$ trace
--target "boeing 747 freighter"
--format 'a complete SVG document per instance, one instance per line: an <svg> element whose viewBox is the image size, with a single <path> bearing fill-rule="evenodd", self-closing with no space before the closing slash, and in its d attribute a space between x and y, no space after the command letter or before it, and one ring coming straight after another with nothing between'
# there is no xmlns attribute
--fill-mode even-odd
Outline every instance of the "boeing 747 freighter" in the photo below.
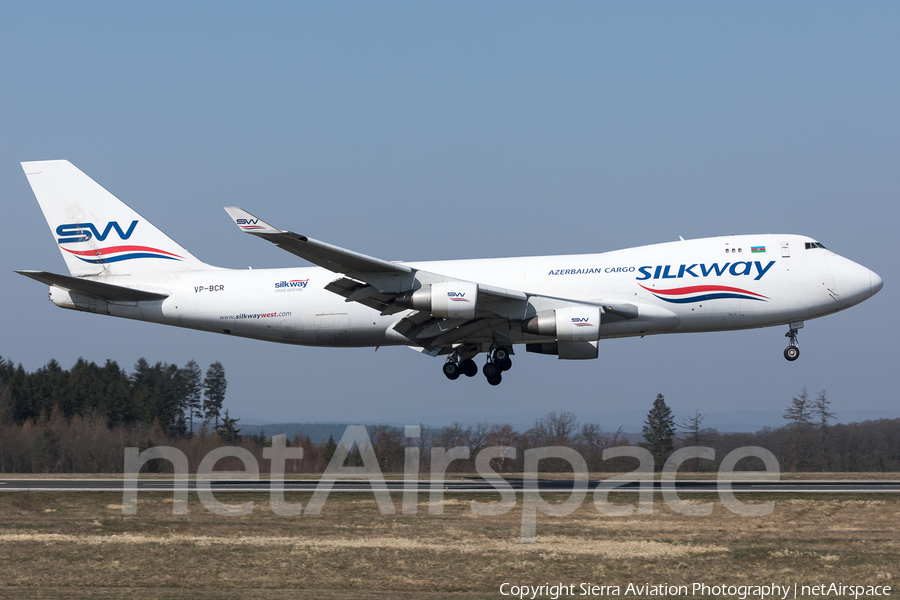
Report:
<svg viewBox="0 0 900 600"><path fill-rule="evenodd" d="M240 230L272 243L315 266L291 268L240 270L218 268L199 260L70 163L62 160L21 163L69 270L69 276L42 271L17 271L50 287L50 300L59 307L275 342L322 347L408 346L430 355L447 357L442 370L449 379L478 374L477 355L487 356L481 370L492 386L500 383L516 347L564 359L595 359L601 339L658 334L723 331L786 325L789 344L783 354L790 362L799 358L798 333L804 322L849 308L875 295L884 285L876 273L833 252L814 239L799 235L742 235L678 241L595 254L417 262L388 261L355 252L273 226L239 207L224 208Z"/></svg>

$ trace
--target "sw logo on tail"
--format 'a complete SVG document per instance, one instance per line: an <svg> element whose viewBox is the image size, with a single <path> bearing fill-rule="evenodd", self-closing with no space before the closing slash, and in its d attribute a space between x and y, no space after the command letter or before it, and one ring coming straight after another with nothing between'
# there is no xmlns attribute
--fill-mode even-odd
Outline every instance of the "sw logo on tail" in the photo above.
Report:
<svg viewBox="0 0 900 600"><path fill-rule="evenodd" d="M57 240L59 244L63 244L90 241L93 237L102 243L114 229L122 240L129 240L139 221L133 220L127 230L123 230L119 223L111 220L106 226L102 233L97 228L93 223L64 224L57 227L56 230L57 235L62 236Z"/></svg>

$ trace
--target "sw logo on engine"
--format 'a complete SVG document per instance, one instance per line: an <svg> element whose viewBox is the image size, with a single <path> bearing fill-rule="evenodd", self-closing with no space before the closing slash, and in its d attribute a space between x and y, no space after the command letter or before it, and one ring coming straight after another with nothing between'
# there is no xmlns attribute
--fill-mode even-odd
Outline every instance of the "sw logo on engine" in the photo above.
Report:
<svg viewBox="0 0 900 600"><path fill-rule="evenodd" d="M138 220L133 220L127 230L123 230L119 223L114 221L109 222L101 233L93 223L77 223L60 225L56 228L56 232L59 237L58 242L60 244L83 242L89 241L94 238L101 242L106 240L110 233L114 229L122 240L126 240L130 238L136 227Z"/></svg>

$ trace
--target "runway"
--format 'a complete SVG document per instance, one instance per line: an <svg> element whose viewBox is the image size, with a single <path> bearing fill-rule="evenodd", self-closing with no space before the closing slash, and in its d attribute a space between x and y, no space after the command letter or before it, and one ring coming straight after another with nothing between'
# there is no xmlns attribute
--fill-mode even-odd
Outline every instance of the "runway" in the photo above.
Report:
<svg viewBox="0 0 900 600"><path fill-rule="evenodd" d="M288 492L313 492L330 484L331 492L357 493L379 491L401 492L407 489L422 493L439 490L445 493L497 493L498 488L514 490L519 493L552 492L563 493L573 490L573 480L534 479L504 479L495 484L482 478L455 478L437 481L419 480L385 480L383 484L356 479L318 480L284 480L284 490ZM810 481L731 481L730 489L739 493L808 493L831 494L853 493L857 494L900 493L900 481L848 481L832 480ZM0 492L123 492L126 484L133 489L134 482L120 479L48 479L0 479ZM217 479L199 481L216 492L244 492L270 493L270 480ZM655 493L672 490L682 493L718 493L718 482L714 480L679 480L674 482L642 482L652 487ZM138 479L136 488L141 492L173 492L177 484L171 479ZM641 482L634 481L609 482L611 493L636 492L640 490ZM587 491L593 491L601 484L602 480L588 480ZM187 491L197 491L198 480L187 480Z"/></svg>

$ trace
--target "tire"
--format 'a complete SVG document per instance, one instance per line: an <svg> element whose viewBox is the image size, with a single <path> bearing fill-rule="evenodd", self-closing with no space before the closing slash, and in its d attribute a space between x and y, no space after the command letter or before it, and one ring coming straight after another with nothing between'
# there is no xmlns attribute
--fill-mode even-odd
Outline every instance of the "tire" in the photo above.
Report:
<svg viewBox="0 0 900 600"><path fill-rule="evenodd" d="M448 362L444 364L442 369L445 375L448 379L453 380L457 379L461 375L460 370L458 365L454 362Z"/></svg>
<svg viewBox="0 0 900 600"><path fill-rule="evenodd" d="M511 368L512 364L511 358L507 357L503 360L498 362L498 367L501 372L507 371Z"/></svg>
<svg viewBox="0 0 900 600"><path fill-rule="evenodd" d="M494 355L494 361L498 363L502 363L504 361L509 357L509 353L507 349L502 347L495 350Z"/></svg>
<svg viewBox="0 0 900 600"><path fill-rule="evenodd" d="M502 376L499 372L495 375L487 378L488 383L493 386L496 386L500 384L502 380Z"/></svg>
<svg viewBox="0 0 900 600"><path fill-rule="evenodd" d="M463 375L470 377L475 376L478 372L478 368L476 363L471 359L467 359L460 362L459 368Z"/></svg>
<svg viewBox="0 0 900 600"><path fill-rule="evenodd" d="M800 352L798 347L794 346L790 346L785 349L784 353L784 357L789 361L795 361L799 356Z"/></svg>
<svg viewBox="0 0 900 600"><path fill-rule="evenodd" d="M495 376L499 375L500 371L496 363L488 362L483 367L482 371L485 376L489 379Z"/></svg>

